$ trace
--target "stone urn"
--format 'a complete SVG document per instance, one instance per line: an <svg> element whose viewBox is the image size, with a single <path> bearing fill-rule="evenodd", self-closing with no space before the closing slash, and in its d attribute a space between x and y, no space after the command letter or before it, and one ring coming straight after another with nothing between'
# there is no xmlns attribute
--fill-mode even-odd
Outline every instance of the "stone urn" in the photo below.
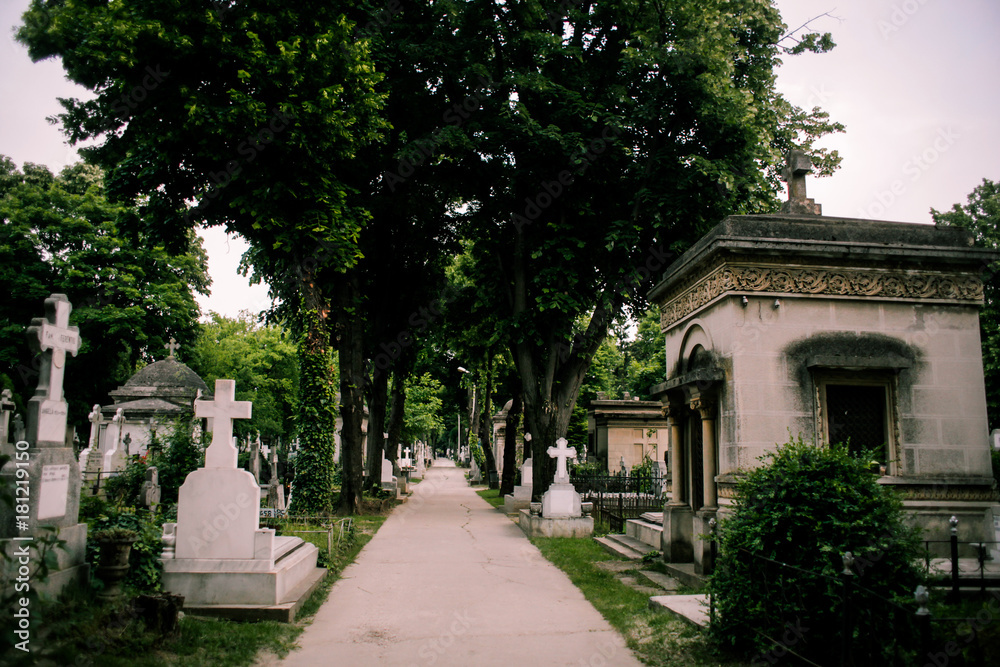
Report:
<svg viewBox="0 0 1000 667"><path fill-rule="evenodd" d="M103 591L98 594L99 598L105 601L113 600L121 594L120 582L128 574L131 547L138 537L136 531L120 528L113 528L94 532L91 538L100 548L96 574L104 585Z"/></svg>

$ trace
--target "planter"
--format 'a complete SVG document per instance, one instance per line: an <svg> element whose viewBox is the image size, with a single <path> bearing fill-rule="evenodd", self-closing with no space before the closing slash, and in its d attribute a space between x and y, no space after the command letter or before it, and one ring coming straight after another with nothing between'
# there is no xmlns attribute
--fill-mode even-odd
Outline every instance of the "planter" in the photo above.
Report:
<svg viewBox="0 0 1000 667"><path fill-rule="evenodd" d="M106 601L116 599L121 593L120 582L127 575L129 568L129 558L132 544L136 541L135 537L100 541L100 551L98 564L96 570L96 575L104 584L104 590L98 594L99 598Z"/></svg>

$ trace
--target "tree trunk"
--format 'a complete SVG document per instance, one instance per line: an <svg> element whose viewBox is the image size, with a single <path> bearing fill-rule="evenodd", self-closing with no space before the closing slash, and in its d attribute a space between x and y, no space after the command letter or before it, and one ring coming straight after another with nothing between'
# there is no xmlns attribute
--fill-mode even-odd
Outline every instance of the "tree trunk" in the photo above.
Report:
<svg viewBox="0 0 1000 667"><path fill-rule="evenodd" d="M364 405L365 369L362 344L364 328L360 313L358 278L354 271L348 271L338 286L339 344L342 430L341 434L343 471L339 510L349 514L361 513L362 505L363 463L362 456Z"/></svg>
<svg viewBox="0 0 1000 667"><path fill-rule="evenodd" d="M506 417L505 430L505 443L503 455L500 495L502 496L513 493L516 473L516 445L517 431L521 415L523 402L521 396L521 386L517 383L511 406Z"/></svg>
<svg viewBox="0 0 1000 667"><path fill-rule="evenodd" d="M393 375L392 395L390 400L391 406L387 430L388 436L385 446L386 450L385 455L392 463L394 476L401 477L402 473L398 463L398 444L400 440L405 414L405 375L400 368Z"/></svg>
<svg viewBox="0 0 1000 667"><path fill-rule="evenodd" d="M303 338L299 345L300 385L298 413L300 450L297 460L292 512L299 515L320 516L329 514L332 506L332 493L336 423L336 396L331 359L330 339L327 325L329 306L312 273L303 276L300 291L302 316L305 321Z"/></svg>
<svg viewBox="0 0 1000 667"><path fill-rule="evenodd" d="M366 451L367 462L365 467L367 471L367 488L380 488L381 462L385 445L383 434L387 431L386 424L386 417L388 397L388 372L376 372L370 384L368 434Z"/></svg>

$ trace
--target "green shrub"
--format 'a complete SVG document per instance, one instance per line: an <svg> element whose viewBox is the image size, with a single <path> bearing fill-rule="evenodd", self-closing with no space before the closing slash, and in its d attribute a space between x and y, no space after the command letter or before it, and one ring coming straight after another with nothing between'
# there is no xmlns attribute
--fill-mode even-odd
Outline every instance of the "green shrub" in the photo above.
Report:
<svg viewBox="0 0 1000 667"><path fill-rule="evenodd" d="M105 508L106 512L88 520L88 535L99 537L102 533L111 534L129 531L137 536L132 546L129 559L130 569L124 581L125 585L137 592L150 593L159 591L161 582L162 568L159 558L162 551L162 523L176 521L176 510L172 507L169 512L151 512L145 509L123 508L125 509ZM100 538L87 540L87 559L91 566L92 582L96 587L102 586L96 579L96 567L101 549Z"/></svg>
<svg viewBox="0 0 1000 667"><path fill-rule="evenodd" d="M842 616L838 605L842 590L843 552L854 553L853 582L888 600L911 601L914 589L923 579L916 564L921 554L919 531L904 524L901 500L878 482L868 467L869 453L853 458L845 446L816 447L798 439L761 458L765 465L746 474L738 484L736 512L721 523L719 557L710 585L718 612L711 631L716 641L748 657L758 651L758 658L776 645L764 638L793 640L797 652L804 652L823 665L826 657L838 655ZM854 601L865 621L857 626L877 637L897 636L905 628L893 626L892 618L866 594L857 593ZM775 567L751 554L793 565L802 570ZM790 628L808 628L801 636L786 636Z"/></svg>
<svg viewBox="0 0 1000 667"><path fill-rule="evenodd" d="M112 504L118 506L134 506L138 505L142 485L145 479L147 464L145 460L138 457L133 457L122 471L106 480L103 487L107 500Z"/></svg>
<svg viewBox="0 0 1000 667"><path fill-rule="evenodd" d="M204 449L201 442L193 436L194 425L192 421L181 420L174 423L166 436L167 445L162 454L154 463L158 469L158 478L161 489L161 502L165 504L173 504L177 502L179 489L189 473L200 467L204 461Z"/></svg>
<svg viewBox="0 0 1000 667"><path fill-rule="evenodd" d="M606 468L599 462L584 462L571 466L570 477L595 477L608 475Z"/></svg>

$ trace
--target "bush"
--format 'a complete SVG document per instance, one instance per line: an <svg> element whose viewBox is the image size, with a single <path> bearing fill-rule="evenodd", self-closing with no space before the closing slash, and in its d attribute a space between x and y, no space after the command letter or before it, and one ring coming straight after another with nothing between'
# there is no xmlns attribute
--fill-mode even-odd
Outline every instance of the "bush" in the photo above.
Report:
<svg viewBox="0 0 1000 667"><path fill-rule="evenodd" d="M145 509L115 509L104 507L105 512L88 520L88 534L94 538L87 541L87 559L91 566L92 582L96 589L102 585L96 578L96 567L99 557L101 545L100 534L119 534L129 532L136 535L137 539L132 545L129 561L131 567L123 584L137 592L152 593L159 591L161 583L162 567L159 558L162 551L162 523L176 521L176 510L172 508L170 512L151 512Z"/></svg>
<svg viewBox="0 0 1000 667"><path fill-rule="evenodd" d="M161 489L161 502L165 504L173 504L177 502L179 489L189 473L200 467L204 460L204 449L201 442L193 437L194 422L181 420L174 423L166 438L167 446L162 455L154 462L158 469L158 476Z"/></svg>
<svg viewBox="0 0 1000 667"><path fill-rule="evenodd" d="M104 492L109 502L117 506L135 506L139 504L139 497L142 485L145 480L146 471L148 466L144 459L137 457L133 457L122 471L106 480L104 484Z"/></svg>
<svg viewBox="0 0 1000 667"><path fill-rule="evenodd" d="M738 485L736 513L721 523L719 558L709 587L715 596L717 615L711 631L716 641L746 656L775 647L765 636L780 641L793 628L808 628L796 649L826 665L825 656L838 655L842 622L838 607L843 586L839 578L844 567L841 554L850 550L855 556L852 581L886 599L912 601L913 592L924 576L916 564L922 552L918 529L905 525L901 501L868 470L869 453L853 458L844 445L820 447L797 440L761 458L765 465L746 474ZM884 637L896 636L904 629L896 627L887 613L871 613L864 632ZM786 563L801 569L779 568L753 555ZM859 607L869 604L870 596L858 594L854 603Z"/></svg>

